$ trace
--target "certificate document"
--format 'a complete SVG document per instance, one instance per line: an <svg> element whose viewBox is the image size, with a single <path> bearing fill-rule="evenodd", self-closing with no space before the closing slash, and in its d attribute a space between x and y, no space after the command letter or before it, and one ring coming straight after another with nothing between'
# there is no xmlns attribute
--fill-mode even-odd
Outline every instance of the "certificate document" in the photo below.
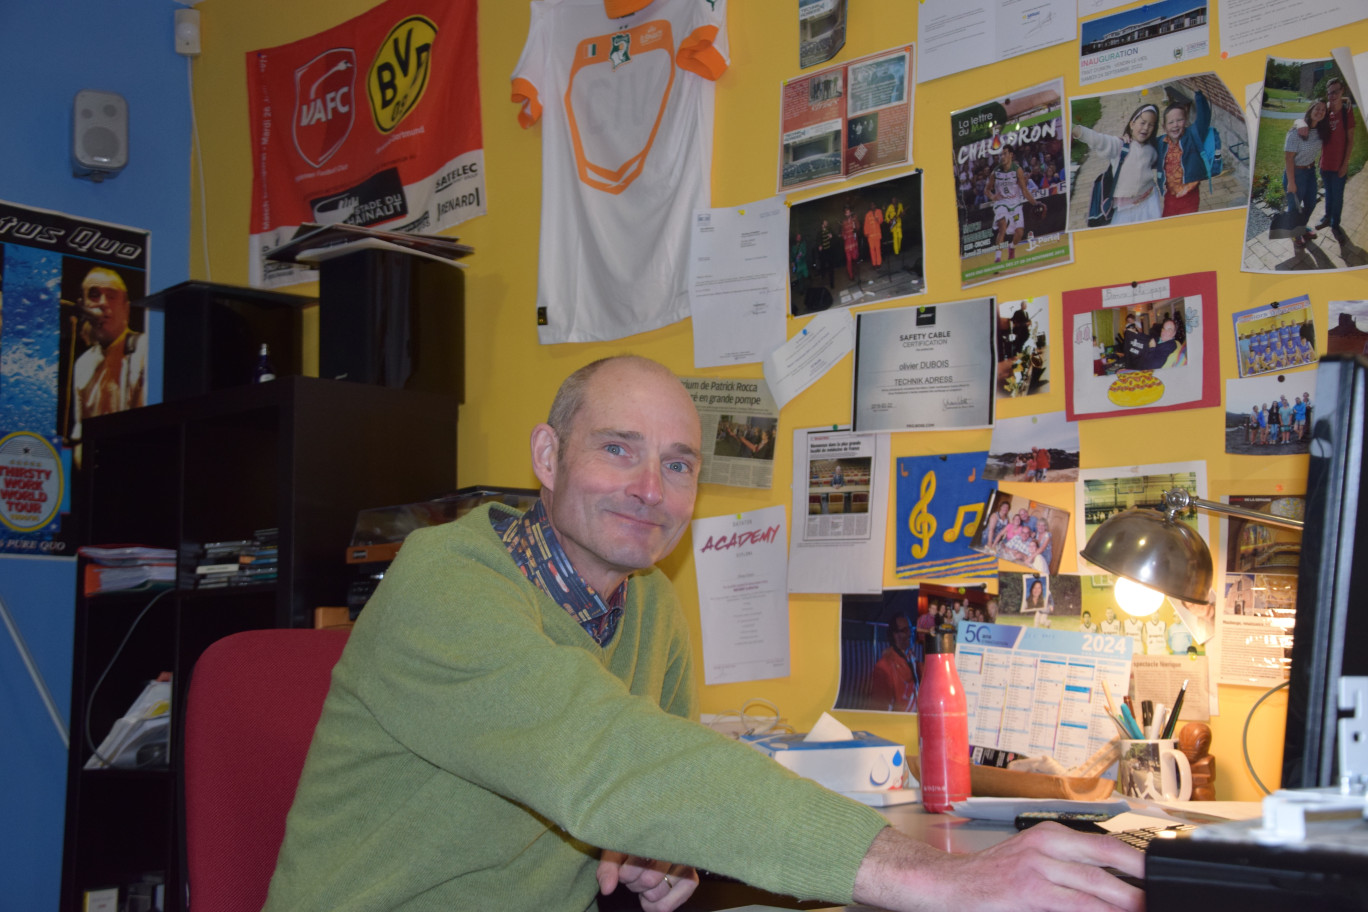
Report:
<svg viewBox="0 0 1368 912"><path fill-rule="evenodd" d="M966 301L865 312L857 315L854 380L853 427L856 432L987 428L993 426L995 365L996 303L991 296Z"/></svg>

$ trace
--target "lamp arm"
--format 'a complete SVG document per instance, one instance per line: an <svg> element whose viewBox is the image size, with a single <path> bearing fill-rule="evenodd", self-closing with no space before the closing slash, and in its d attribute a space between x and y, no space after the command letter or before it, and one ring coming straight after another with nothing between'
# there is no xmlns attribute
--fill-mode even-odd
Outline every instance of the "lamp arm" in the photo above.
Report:
<svg viewBox="0 0 1368 912"><path fill-rule="evenodd" d="M1164 492L1163 498L1166 510L1171 518L1174 513L1192 507L1203 509L1209 512L1233 516L1255 522L1301 531L1304 527L1304 521L1276 516L1233 505L1210 501L1194 497L1183 488L1175 488Z"/></svg>

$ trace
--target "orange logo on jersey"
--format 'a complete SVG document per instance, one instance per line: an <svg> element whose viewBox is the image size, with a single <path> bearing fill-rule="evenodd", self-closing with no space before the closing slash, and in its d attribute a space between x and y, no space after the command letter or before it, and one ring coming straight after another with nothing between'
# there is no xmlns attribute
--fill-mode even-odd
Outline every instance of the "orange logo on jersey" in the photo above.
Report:
<svg viewBox="0 0 1368 912"><path fill-rule="evenodd" d="M581 41L574 59L564 100L578 175L583 184L608 193L620 194L641 174L665 113L675 78L674 45L669 21L661 20L642 24L626 30Z"/></svg>

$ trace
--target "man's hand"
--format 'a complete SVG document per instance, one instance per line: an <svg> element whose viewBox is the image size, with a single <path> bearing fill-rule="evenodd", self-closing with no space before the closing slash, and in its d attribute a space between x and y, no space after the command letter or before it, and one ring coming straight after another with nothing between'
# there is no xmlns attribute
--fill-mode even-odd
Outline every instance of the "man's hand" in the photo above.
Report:
<svg viewBox="0 0 1368 912"><path fill-rule="evenodd" d="M1108 835L1084 834L1051 822L1037 825L993 847L974 854L945 854L888 827L873 842L856 875L854 898L859 902L902 912L955 908L1015 912L1030 910L1066 910L1070 912L1143 912L1144 893L1102 869L1106 865L1135 877L1144 877L1144 854Z"/></svg>
<svg viewBox="0 0 1368 912"><path fill-rule="evenodd" d="M697 887L698 875L692 867L637 857L614 851L603 850L596 874L602 895L611 894L619 884L638 894L644 912L672 912L685 903Z"/></svg>

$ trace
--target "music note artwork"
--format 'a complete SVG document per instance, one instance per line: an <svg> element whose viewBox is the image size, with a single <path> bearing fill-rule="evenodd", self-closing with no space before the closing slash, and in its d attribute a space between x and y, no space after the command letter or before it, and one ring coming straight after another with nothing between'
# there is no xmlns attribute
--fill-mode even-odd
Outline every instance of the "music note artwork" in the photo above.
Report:
<svg viewBox="0 0 1368 912"><path fill-rule="evenodd" d="M909 579L979 579L994 576L997 561L991 556L974 552L969 545L983 519L985 502L994 489L994 483L984 477L987 452L899 458L896 478L898 515L896 576Z"/></svg>

